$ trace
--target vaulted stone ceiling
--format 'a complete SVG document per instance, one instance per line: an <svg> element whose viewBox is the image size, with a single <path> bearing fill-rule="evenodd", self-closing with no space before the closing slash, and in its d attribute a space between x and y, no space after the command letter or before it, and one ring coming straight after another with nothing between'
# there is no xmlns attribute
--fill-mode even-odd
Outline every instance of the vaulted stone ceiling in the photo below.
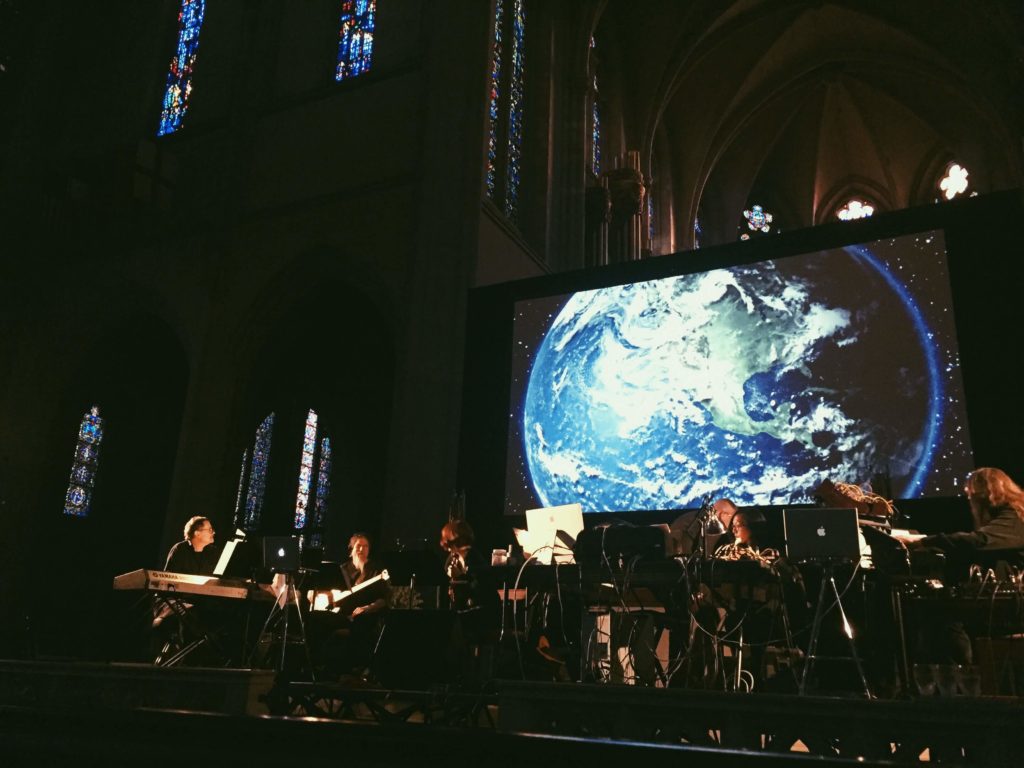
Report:
<svg viewBox="0 0 1024 768"><path fill-rule="evenodd" d="M607 154L640 148L643 170L652 180L662 226L657 252L692 248L692 223L699 211L705 244L735 240L742 210L757 201L773 212L782 230L829 221L850 196L861 196L882 212L930 202L939 196L935 185L950 161L961 161L970 171L971 189L982 192L1021 186L1024 181L1021 140L1024 133L1024 81L1023 4L1016 0L931 0L807 2L780 0L741 0L737 2L682 2L678 0L609 0L596 27L602 100L614 118L606 130Z"/></svg>

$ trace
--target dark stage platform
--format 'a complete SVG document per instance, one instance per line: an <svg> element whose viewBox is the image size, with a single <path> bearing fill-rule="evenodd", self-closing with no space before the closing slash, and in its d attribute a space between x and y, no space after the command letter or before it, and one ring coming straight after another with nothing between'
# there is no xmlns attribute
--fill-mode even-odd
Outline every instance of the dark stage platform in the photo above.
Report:
<svg viewBox="0 0 1024 768"><path fill-rule="evenodd" d="M0 661L0 759L4 765L43 761L81 765L179 763L186 743L190 764L272 765L353 762L366 766L481 762L499 766L640 761L646 766L671 762L697 766L833 764L888 765L927 760L989 766L1016 765L1024 747L1024 706L1019 698L961 697L885 701L836 697L730 693L611 685L494 681L477 690L438 688L427 691L386 690L364 681L331 684L287 681L266 670L168 669L148 666Z"/></svg>

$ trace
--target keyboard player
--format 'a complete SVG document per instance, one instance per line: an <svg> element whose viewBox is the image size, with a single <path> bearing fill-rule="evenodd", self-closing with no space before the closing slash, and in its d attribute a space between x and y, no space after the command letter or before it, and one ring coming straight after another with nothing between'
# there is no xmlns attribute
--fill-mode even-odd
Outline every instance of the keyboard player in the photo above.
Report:
<svg viewBox="0 0 1024 768"><path fill-rule="evenodd" d="M209 518L202 516L194 516L186 522L183 530L185 538L173 545L169 551L164 568L165 571L198 575L212 575L219 556L218 549L214 542L215 530Z"/></svg>
<svg viewBox="0 0 1024 768"><path fill-rule="evenodd" d="M185 524L183 530L184 538L173 545L167 555L164 570L169 572L198 575L212 575L218 559L218 549L214 543L215 531L209 518L198 515L190 518ZM158 599L154 601L152 625L155 633L151 641L156 654L155 662L159 664L173 648L187 645L186 627L174 618L183 618L183 611L193 611L195 607L187 602ZM193 620L201 625L204 619L194 615ZM169 620L172 626L164 626Z"/></svg>
<svg viewBox="0 0 1024 768"><path fill-rule="evenodd" d="M945 552L954 582L962 580L971 564L979 564L985 567L994 567L1000 560L1013 567L1024 567L1024 491L1003 471L997 468L984 467L973 470L968 476L964 489L970 505L973 523L972 531L917 537L896 536L912 549L919 548L935 549Z"/></svg>
<svg viewBox="0 0 1024 768"><path fill-rule="evenodd" d="M973 523L972 531L932 535L921 538L897 536L912 552L916 549L930 549L942 551L947 559L947 587L964 582L970 566L977 564L995 574L994 582L1007 579L1009 568L1024 567L1024 491L1003 470L982 466L968 475L964 490L970 505ZM973 662L972 642L961 611L955 603L937 607L917 630L915 661L968 664Z"/></svg>

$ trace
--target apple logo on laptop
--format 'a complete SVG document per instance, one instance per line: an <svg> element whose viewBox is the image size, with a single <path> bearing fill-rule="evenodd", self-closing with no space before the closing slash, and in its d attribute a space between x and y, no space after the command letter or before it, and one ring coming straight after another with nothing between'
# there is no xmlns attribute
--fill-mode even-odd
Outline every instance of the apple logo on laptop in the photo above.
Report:
<svg viewBox="0 0 1024 768"><path fill-rule="evenodd" d="M825 527L822 525L818 527L816 532L819 537L825 537L826 535L826 531Z"/></svg>

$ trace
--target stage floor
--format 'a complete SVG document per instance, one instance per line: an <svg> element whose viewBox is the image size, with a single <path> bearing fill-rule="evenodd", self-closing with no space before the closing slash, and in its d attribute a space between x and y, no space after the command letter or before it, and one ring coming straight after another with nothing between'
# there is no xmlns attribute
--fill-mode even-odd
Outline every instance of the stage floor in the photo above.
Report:
<svg viewBox="0 0 1024 768"><path fill-rule="evenodd" d="M301 741L300 752L314 761L329 757L340 744L359 741L367 765L424 764L434 749L442 754L452 741L472 746L496 765L531 765L528 754L549 764L552 754L575 760L601 752L601 760L634 753L647 762L680 758L683 751L693 765L789 764L807 759L874 764L911 763L929 759L979 765L1017 765L1024 750L1024 701L1008 697L936 697L899 700L644 688L630 685L493 681L474 689L388 690L365 681L322 683L288 681L268 670L184 668L156 668L151 665L0 661L0 727L10 756L15 745L26 756L70 757L71 744L79 756L121 754L127 759L151 753L154 745L181 741L182 730L210 732L209 755L233 742L246 763L263 766L284 748L271 738L274 733Z"/></svg>

